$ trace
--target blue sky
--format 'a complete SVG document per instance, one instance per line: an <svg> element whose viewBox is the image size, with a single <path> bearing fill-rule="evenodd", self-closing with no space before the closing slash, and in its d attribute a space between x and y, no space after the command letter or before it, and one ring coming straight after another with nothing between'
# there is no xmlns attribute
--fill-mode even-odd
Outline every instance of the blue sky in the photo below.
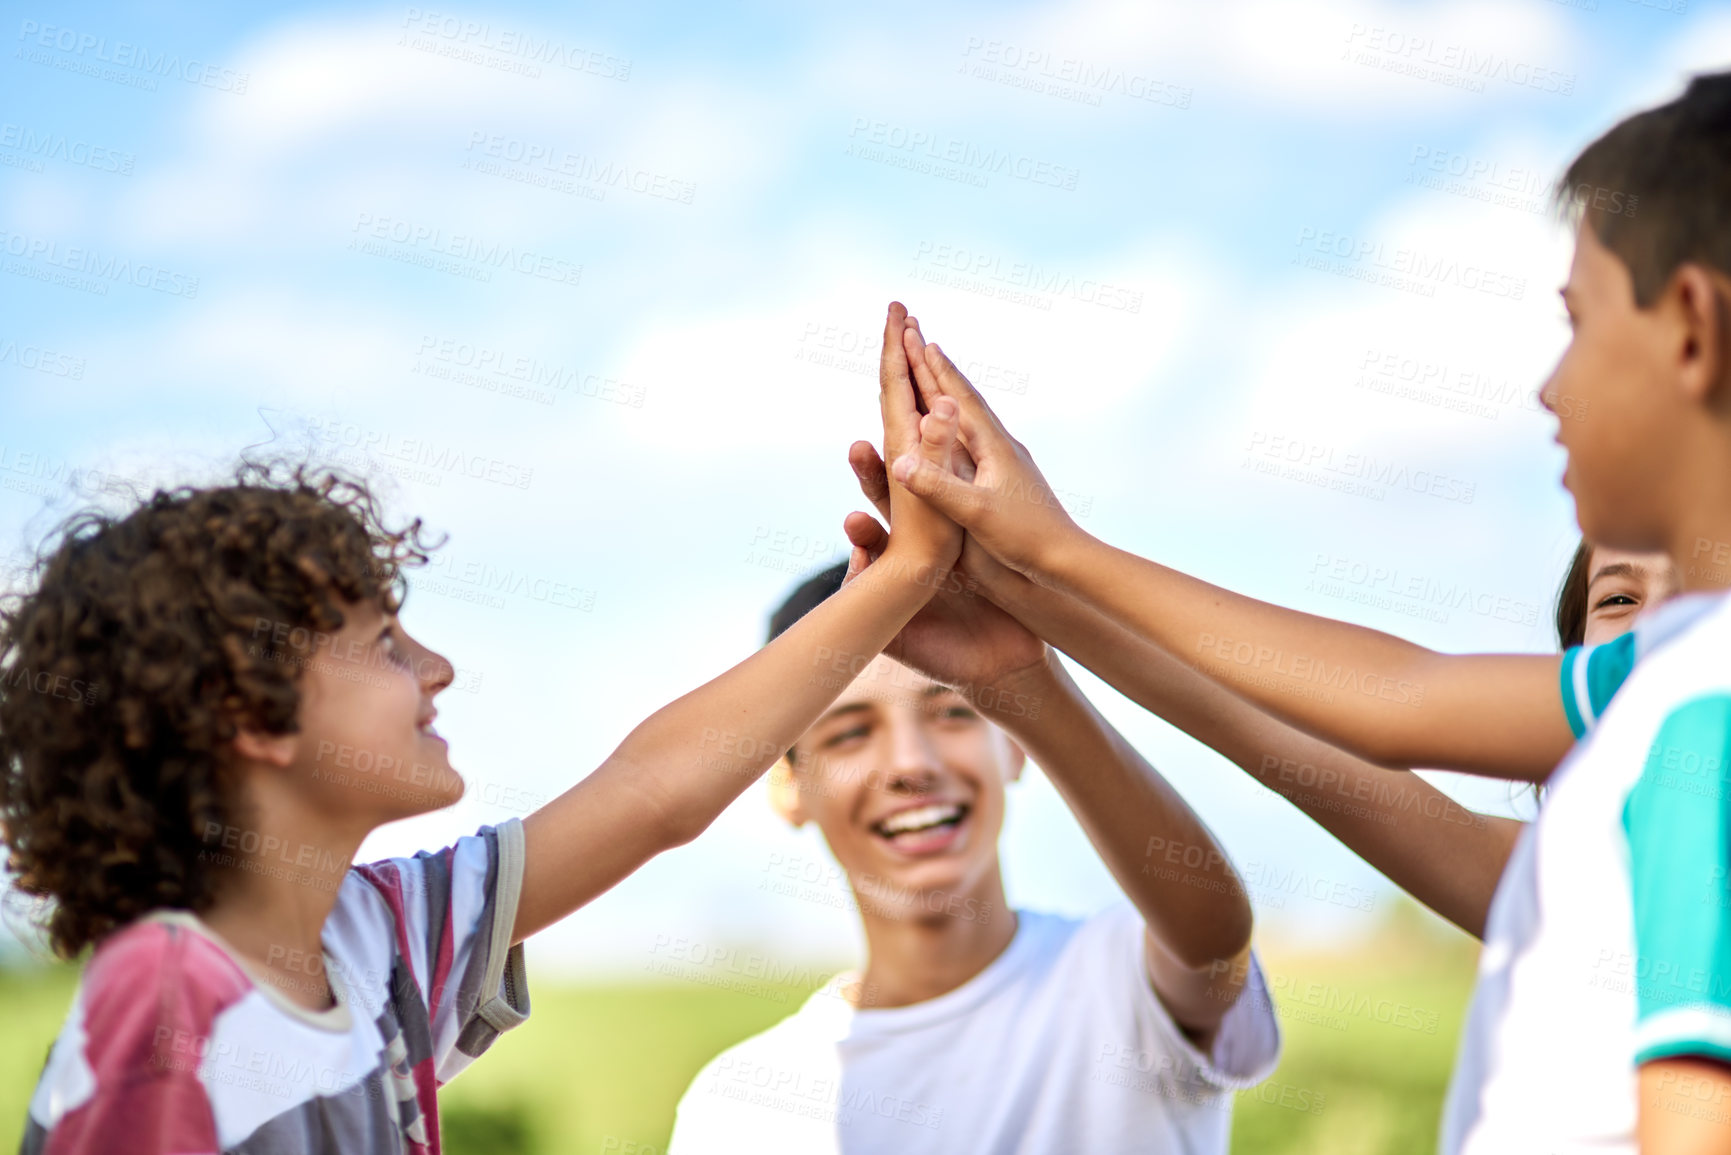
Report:
<svg viewBox="0 0 1731 1155"><path fill-rule="evenodd" d="M77 500L68 479L209 480L260 442L369 468L397 510L422 515L451 542L412 596L406 621L465 671L440 720L472 791L458 809L380 831L362 852L398 854L513 815L581 778L646 714L748 654L789 585L839 555L841 516L861 504L843 456L852 439L876 436L872 346L886 300L902 298L980 383L1086 527L1110 541L1254 595L1387 629L1446 650L1547 650L1549 604L1576 532L1550 424L1529 400L1566 338L1555 290L1567 270L1568 238L1543 209L1544 190L1573 154L1612 122L1731 56L1731 14L1678 0L1419 4L1231 3L813 6L39 5L13 15L0 98L0 559L15 560ZM754 787L697 843L665 857L531 947L543 969L640 972L672 936L794 959L846 959L856 940L815 836L781 828ZM1372 919L1389 903L1373 873L1240 773L1090 680L1106 713L1182 788L1265 892L1266 934L1345 936L1369 926L1364 911L1291 893L1288 872L1371 895ZM1048 784L1033 774L1015 789L1003 848L1013 901L1076 912L1110 901L1112 885ZM1448 778L1445 787L1479 805L1500 805L1508 788ZM793 899L765 885L790 868L817 881Z"/></svg>

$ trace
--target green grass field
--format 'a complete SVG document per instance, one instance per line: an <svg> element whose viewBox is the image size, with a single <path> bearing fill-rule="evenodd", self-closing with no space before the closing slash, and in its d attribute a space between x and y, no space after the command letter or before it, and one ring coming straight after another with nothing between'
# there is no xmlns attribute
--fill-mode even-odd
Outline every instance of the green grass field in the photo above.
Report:
<svg viewBox="0 0 1731 1155"><path fill-rule="evenodd" d="M1399 917L1376 942L1347 955L1305 956L1262 951L1287 1038L1283 1062L1271 1081L1239 1095L1234 1117L1233 1155L1409 1155L1434 1149L1436 1125L1473 974L1474 943L1415 918ZM789 988L787 1002L693 985L536 986L531 1021L502 1040L444 1093L445 1149L453 1155L623 1152L653 1155L664 1150L676 1101L697 1069L722 1048L771 1024L795 1008L805 992ZM8 1044L0 1054L0 1140L20 1135L30 1093L71 998L75 972L55 970L0 972L0 1015Z"/></svg>

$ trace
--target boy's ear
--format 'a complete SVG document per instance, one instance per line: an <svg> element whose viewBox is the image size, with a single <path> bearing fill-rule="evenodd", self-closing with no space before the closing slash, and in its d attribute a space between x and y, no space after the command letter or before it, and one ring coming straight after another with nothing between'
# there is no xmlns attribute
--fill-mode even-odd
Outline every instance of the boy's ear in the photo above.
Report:
<svg viewBox="0 0 1731 1155"><path fill-rule="evenodd" d="M233 740L233 748L245 760L285 768L293 764L297 734L274 734L242 727L237 732Z"/></svg>
<svg viewBox="0 0 1731 1155"><path fill-rule="evenodd" d="M1006 777L1006 782L1014 782L1019 781L1027 760L1026 751L1014 740L1006 735L1002 738L1007 747L1006 756L1006 763L1008 770Z"/></svg>
<svg viewBox="0 0 1731 1155"><path fill-rule="evenodd" d="M1698 264L1684 263L1674 274L1670 288L1681 315L1684 339L1679 366L1682 386L1688 400L1724 411L1731 408L1731 380L1731 352L1730 341L1731 309L1726 305L1731 293L1731 281Z"/></svg>
<svg viewBox="0 0 1731 1155"><path fill-rule="evenodd" d="M797 777L788 759L785 755L771 767L768 773L768 784L771 807L783 818L796 828L803 825L809 818L804 810Z"/></svg>

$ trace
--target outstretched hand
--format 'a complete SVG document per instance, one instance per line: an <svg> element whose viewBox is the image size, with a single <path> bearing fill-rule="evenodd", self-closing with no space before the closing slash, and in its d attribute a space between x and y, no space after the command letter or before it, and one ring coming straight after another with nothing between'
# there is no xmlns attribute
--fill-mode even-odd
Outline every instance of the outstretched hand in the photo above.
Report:
<svg viewBox="0 0 1731 1155"><path fill-rule="evenodd" d="M964 691L1001 686L1015 675L1044 663L1050 655L1045 643L983 595L982 580L1025 582L1023 578L1002 566L970 539L964 539L962 557L953 575L885 650L888 655L940 682ZM843 527L853 547L844 584L865 570L887 547L891 534L869 513L857 512L847 516ZM853 444L848 458L861 484L862 491L886 520L891 519L890 486L881 457L868 441Z"/></svg>
<svg viewBox="0 0 1731 1155"><path fill-rule="evenodd" d="M1060 504L1024 446L1012 438L981 395L935 343L925 343L916 322L910 318L902 328L905 360L928 411L933 414L946 399L956 405L959 438L947 453L926 442L914 453L891 436L892 423L901 430L920 419L909 394L907 412L893 415L888 408L896 398L885 391L885 458L889 462L888 483L892 496L903 488L963 527L992 556L1019 573L1039 582L1043 558L1082 533Z"/></svg>
<svg viewBox="0 0 1731 1155"><path fill-rule="evenodd" d="M886 452L926 463L941 473L951 469L950 452L955 439L958 408L950 402L923 415L916 404L905 339L907 313L899 302L889 304L880 363L880 401ZM935 588L943 583L959 554L963 534L955 522L897 481L890 482L888 498L894 529L884 551L899 573L905 566L916 580L930 582Z"/></svg>

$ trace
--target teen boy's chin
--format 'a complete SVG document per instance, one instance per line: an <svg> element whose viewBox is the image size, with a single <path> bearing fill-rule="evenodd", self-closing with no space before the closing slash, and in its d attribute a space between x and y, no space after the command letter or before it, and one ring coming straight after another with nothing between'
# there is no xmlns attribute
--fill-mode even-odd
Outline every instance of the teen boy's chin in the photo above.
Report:
<svg viewBox="0 0 1731 1155"><path fill-rule="evenodd" d="M394 794L404 817L433 812L453 806L463 799L467 792L467 783L460 773L449 764L442 738L424 742L419 756L405 775L406 780L398 784Z"/></svg>
<svg viewBox="0 0 1731 1155"><path fill-rule="evenodd" d="M428 792L433 798L428 810L439 809L454 805L466 795L467 781L450 765L447 740L428 725L420 729L420 752L419 764L431 768Z"/></svg>

